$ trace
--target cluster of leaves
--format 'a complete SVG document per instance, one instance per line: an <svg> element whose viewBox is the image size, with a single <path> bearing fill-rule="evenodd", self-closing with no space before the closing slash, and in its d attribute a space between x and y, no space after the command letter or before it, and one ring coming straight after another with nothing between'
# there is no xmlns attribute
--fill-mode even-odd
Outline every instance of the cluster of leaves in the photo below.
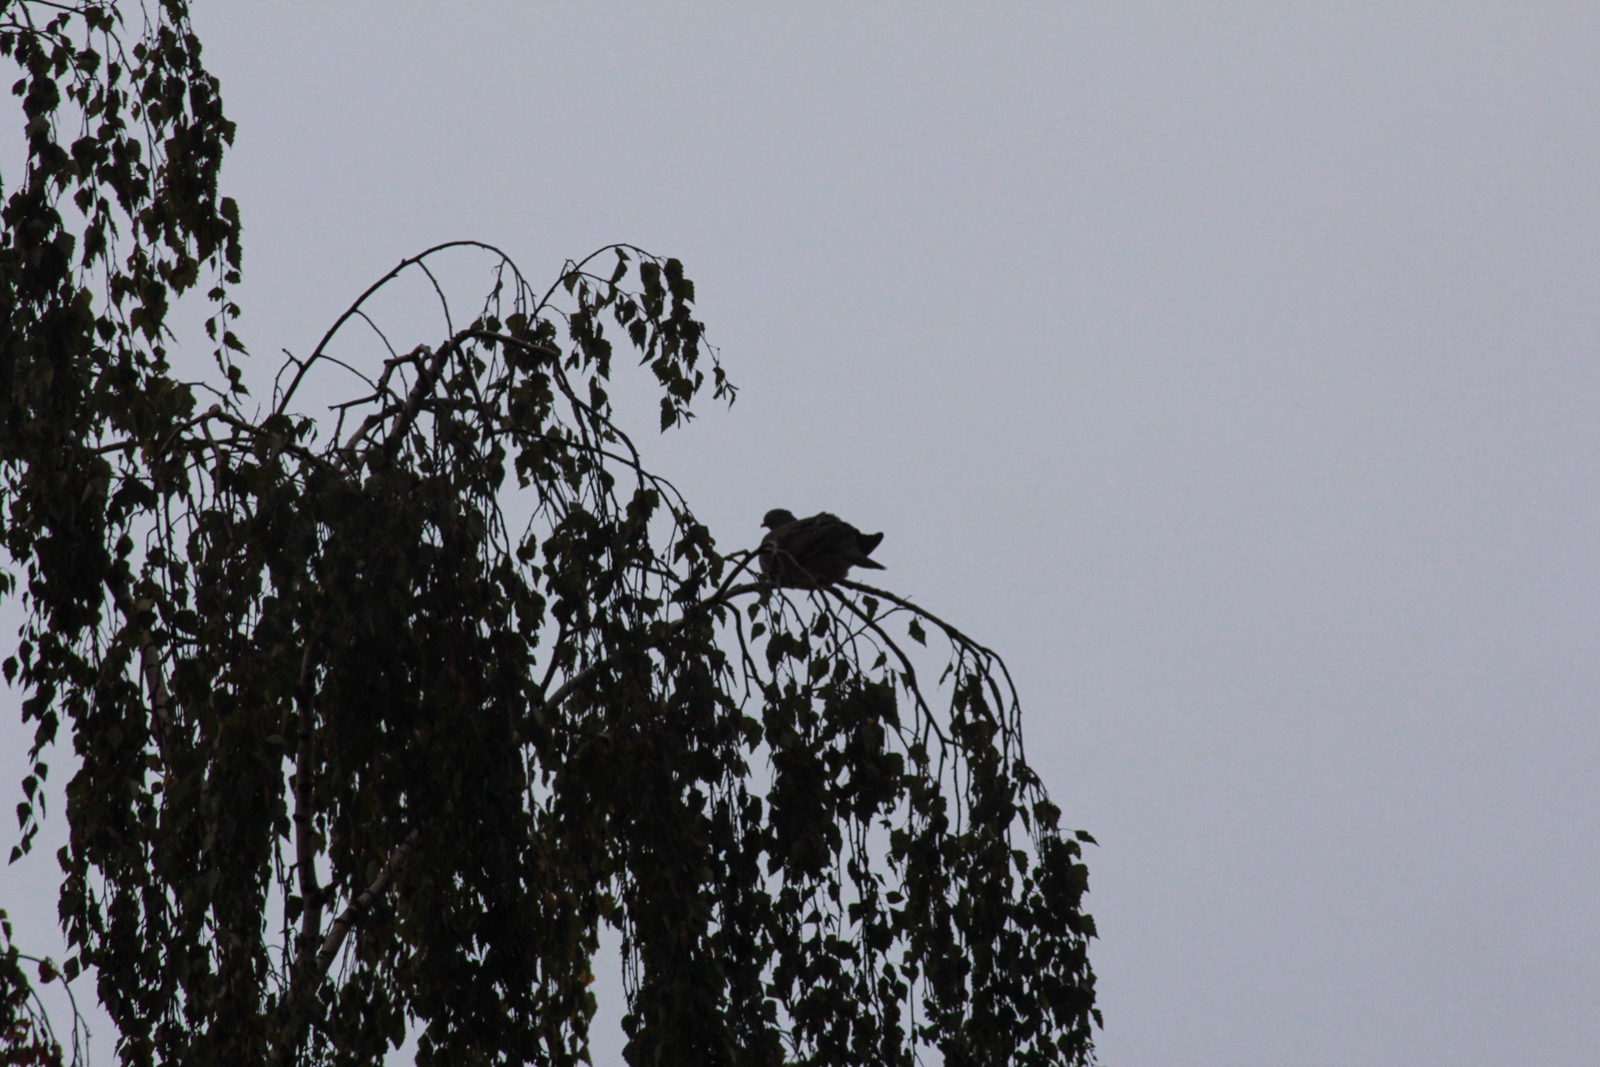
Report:
<svg viewBox="0 0 1600 1067"><path fill-rule="evenodd" d="M5 671L27 689L22 715L37 724L19 854L37 832L48 748L65 722L80 765L66 789L65 977L92 967L125 1063L371 1062L419 1023L418 1062L574 1063L586 1058L599 925L624 930L630 1063L911 1063L927 1047L951 1063L1078 1063L1089 1056L1093 995L1080 847L1023 758L1016 692L994 654L899 596L851 583L798 600L752 577L749 552L722 553L672 485L648 471L612 407L613 338L653 375L664 430L684 422L701 391L731 402L734 391L705 343L681 264L621 245L569 265L541 292L496 248L458 241L404 261L362 293L305 358L290 357L258 408L232 359L239 214L217 191L217 166L231 133L180 2L167 0L124 56L122 17L111 7L7 3L0 48L19 61L30 142L28 179L6 202L0 248L0 452L6 547L24 574L24 638ZM204 411L165 359L167 305L209 275L219 380ZM420 275L439 292L442 328L430 343L394 349L374 318L379 294ZM457 322L432 269L443 256L487 255L495 284L467 322ZM930 627L949 644L946 674L930 689L888 624L903 617L919 645ZM296 406L331 372L356 394L313 417ZM69 111L82 136L63 143Z"/></svg>
<svg viewBox="0 0 1600 1067"><path fill-rule="evenodd" d="M4 1067L61 1067L66 1062L62 1046L55 1033L49 1016L23 965L25 961L34 965L41 985L63 979L51 961L22 954L14 942L12 925L5 911L0 909L0 1064ZM84 1062L86 1033L74 1003L74 1017L71 1038L73 1067Z"/></svg>

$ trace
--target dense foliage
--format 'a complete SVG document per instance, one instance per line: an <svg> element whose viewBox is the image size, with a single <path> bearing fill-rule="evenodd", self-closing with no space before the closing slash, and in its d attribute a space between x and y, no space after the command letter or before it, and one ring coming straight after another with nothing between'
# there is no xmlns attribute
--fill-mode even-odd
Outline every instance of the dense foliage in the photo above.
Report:
<svg viewBox="0 0 1600 1067"><path fill-rule="evenodd" d="M648 472L607 395L622 350L654 376L663 431L688 420L697 395L734 396L692 313L694 288L677 261L618 246L566 266L548 291L535 289L504 253L469 241L427 250L380 278L259 400L246 389L229 291L240 270L239 211L217 191L221 156L234 135L180 0L150 10L12 2L0 6L0 50L16 62L28 142L23 180L6 188L0 248L0 433L5 539L28 620L4 674L26 691L21 713L37 730L14 861L38 832L50 755L64 726L78 768L65 789L64 977L91 971L126 1064L370 1063L414 1027L420 1063L573 1063L586 1057L597 930L607 922L625 935L628 1058L633 1064L901 1064L932 1048L949 1064L1069 1064L1088 1058L1093 998L1080 847L1023 758L1016 692L995 655L900 596L854 583L802 595L760 582L746 552L723 553L670 484ZM462 253L486 256L497 282L469 321L456 321L441 289L441 332L427 343L392 349L370 311L387 286ZM168 306L203 288L217 371L210 383L180 381L168 360ZM305 382L345 373L349 391L326 415L301 410ZM937 685L918 678L930 630L949 653Z"/></svg>

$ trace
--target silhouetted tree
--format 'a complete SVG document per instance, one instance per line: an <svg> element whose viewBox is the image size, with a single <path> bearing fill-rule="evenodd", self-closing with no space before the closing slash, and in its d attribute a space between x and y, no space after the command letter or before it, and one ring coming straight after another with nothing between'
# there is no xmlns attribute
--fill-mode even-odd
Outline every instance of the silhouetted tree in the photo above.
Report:
<svg viewBox="0 0 1600 1067"><path fill-rule="evenodd" d="M597 931L606 922L623 932L629 1061L635 1064L904 1064L931 1048L949 1065L1075 1063L1088 1057L1093 998L1080 846L1024 760L1016 692L996 655L902 597L851 582L800 593L761 582L749 552L722 553L680 494L646 467L608 398L618 345L654 377L663 431L684 422L699 394L734 397L691 309L695 290L678 262L619 245L566 266L546 292L490 245L457 241L403 261L361 295L304 357L289 356L266 399L248 393L233 328L241 242L238 208L218 192L219 163L234 134L180 0L148 8L9 2L0 7L0 49L20 66L28 168L6 193L0 251L0 432L5 538L27 620L4 675L25 688L22 716L37 728L13 860L30 848L42 814L47 757L64 724L79 767L64 791L71 841L61 854L67 980L91 967L125 1064L371 1063L417 1024L419 1064L570 1063L586 1058ZM426 343L392 348L373 317L376 294L463 251L487 257L494 285L468 320L456 321L440 287L441 329ZM181 381L169 361L169 305L201 288L217 372L209 381ZM301 408L303 384L330 370L348 374L345 398L316 417ZM938 685L920 683L916 642L934 632L949 653Z"/></svg>

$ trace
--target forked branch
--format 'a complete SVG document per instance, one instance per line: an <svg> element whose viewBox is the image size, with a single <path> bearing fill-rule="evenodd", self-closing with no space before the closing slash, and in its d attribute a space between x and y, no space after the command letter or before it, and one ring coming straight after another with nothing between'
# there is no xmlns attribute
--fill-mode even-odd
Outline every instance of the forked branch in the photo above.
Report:
<svg viewBox="0 0 1600 1067"><path fill-rule="evenodd" d="M326 975L351 931L388 889L394 879L404 868L420 840L420 830L414 830L389 855L378 875L364 891L354 898L334 921L313 960L298 995L292 992L288 1006L288 1019L282 1032L269 1053L270 1063L279 1064L291 1062L305 1033L307 1018L304 1006Z"/></svg>

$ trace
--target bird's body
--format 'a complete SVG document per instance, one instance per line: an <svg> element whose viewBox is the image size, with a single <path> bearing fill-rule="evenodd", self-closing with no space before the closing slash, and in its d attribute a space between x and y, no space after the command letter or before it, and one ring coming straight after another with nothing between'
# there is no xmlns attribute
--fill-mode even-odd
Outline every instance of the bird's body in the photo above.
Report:
<svg viewBox="0 0 1600 1067"><path fill-rule="evenodd" d="M866 534L831 513L820 513L805 519L797 519L786 509L774 509L765 516L762 525L770 530L759 546L762 576L780 587L809 589L822 588L844 579L852 567L885 569L868 557L883 539L883 533Z"/></svg>

